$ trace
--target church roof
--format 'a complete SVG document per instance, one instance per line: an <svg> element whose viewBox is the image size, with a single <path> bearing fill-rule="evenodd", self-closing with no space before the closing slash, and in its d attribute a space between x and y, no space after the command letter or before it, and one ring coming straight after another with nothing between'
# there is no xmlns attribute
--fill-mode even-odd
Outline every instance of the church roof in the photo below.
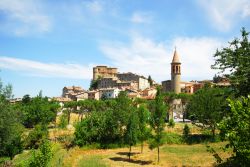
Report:
<svg viewBox="0 0 250 167"><path fill-rule="evenodd" d="M174 55L172 61L172 63L181 63L179 57L179 56L177 52L175 48Z"/></svg>

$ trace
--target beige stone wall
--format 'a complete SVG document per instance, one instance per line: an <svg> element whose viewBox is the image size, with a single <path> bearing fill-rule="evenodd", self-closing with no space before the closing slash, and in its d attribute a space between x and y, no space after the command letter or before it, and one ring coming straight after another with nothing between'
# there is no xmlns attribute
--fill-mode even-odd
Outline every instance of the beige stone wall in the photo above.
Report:
<svg viewBox="0 0 250 167"><path fill-rule="evenodd" d="M174 75L172 77L172 89L176 94L181 93L181 85L180 84L181 80L181 76L178 74Z"/></svg>
<svg viewBox="0 0 250 167"><path fill-rule="evenodd" d="M117 87L117 79L113 78L103 78L99 81L98 82L98 89L103 88L108 88Z"/></svg>
<svg viewBox="0 0 250 167"><path fill-rule="evenodd" d="M105 66L97 66L93 68L93 80L99 79L98 78L98 77L105 78L113 78L117 76L117 68L113 68Z"/></svg>
<svg viewBox="0 0 250 167"><path fill-rule="evenodd" d="M167 81L162 81L162 91L164 92L168 92L172 91L172 89L171 80L165 80Z"/></svg>

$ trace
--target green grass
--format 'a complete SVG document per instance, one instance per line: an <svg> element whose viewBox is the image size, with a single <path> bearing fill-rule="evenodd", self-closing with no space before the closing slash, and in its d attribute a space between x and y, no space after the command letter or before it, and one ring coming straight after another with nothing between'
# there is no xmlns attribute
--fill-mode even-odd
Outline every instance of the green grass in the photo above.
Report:
<svg viewBox="0 0 250 167"><path fill-rule="evenodd" d="M206 148L205 145L201 145L189 146L184 145L176 146L169 145L165 147L162 149L165 153L166 152L170 153L175 154L181 157L192 156L196 154L202 153L206 152Z"/></svg>
<svg viewBox="0 0 250 167"><path fill-rule="evenodd" d="M30 150L26 150L24 151L20 154L16 155L12 161L14 165L15 166L20 167L24 167L28 166L28 162L32 156L32 151Z"/></svg>
<svg viewBox="0 0 250 167"><path fill-rule="evenodd" d="M192 145L166 145L162 148L162 152L167 160L167 162L173 166L212 166L215 164L215 160L211 153L210 154L207 150L206 144L196 144ZM222 159L224 159L229 156L221 150L220 147L224 145L226 143L210 143L209 145L215 149L217 153L221 156Z"/></svg>
<svg viewBox="0 0 250 167"><path fill-rule="evenodd" d="M2 164L6 161L11 159L8 157L0 157L0 165L1 167L1 163Z"/></svg>
<svg viewBox="0 0 250 167"><path fill-rule="evenodd" d="M107 163L106 165L105 163L102 159L102 156L98 155L90 155L92 156L88 156L86 157L84 156L78 163L78 167L108 167Z"/></svg>
<svg viewBox="0 0 250 167"><path fill-rule="evenodd" d="M64 157L67 153L68 152L64 149L63 149L61 145L57 144L53 144L52 148L53 156L49 164L49 166L54 167L61 167L63 163L63 159Z"/></svg>

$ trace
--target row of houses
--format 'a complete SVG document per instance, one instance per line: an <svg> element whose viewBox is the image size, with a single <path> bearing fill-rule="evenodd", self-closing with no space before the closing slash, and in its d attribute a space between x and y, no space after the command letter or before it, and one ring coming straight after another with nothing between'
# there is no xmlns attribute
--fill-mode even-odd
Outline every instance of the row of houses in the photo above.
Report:
<svg viewBox="0 0 250 167"><path fill-rule="evenodd" d="M126 91L129 98L133 98L131 99L137 98L150 99L154 99L157 91L156 88L147 88L143 90L139 90L126 88L121 89L117 88L104 88L93 90L85 90L78 86L72 86L68 87L65 87L63 88L62 97L54 97L54 100L58 101L62 103L69 101L76 101L88 99L100 100L100 99L104 98L108 99L117 97L121 91Z"/></svg>

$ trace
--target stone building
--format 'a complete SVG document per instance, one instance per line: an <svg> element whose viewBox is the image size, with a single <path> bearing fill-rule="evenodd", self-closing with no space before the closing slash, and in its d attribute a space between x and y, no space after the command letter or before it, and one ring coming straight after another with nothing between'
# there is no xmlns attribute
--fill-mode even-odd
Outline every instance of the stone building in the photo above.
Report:
<svg viewBox="0 0 250 167"><path fill-rule="evenodd" d="M149 83L148 79L143 76L139 75L129 72L127 73L119 73L117 74L117 78L122 81L127 81L139 83L138 84L137 90L143 90L150 87L150 83Z"/></svg>
<svg viewBox="0 0 250 167"><path fill-rule="evenodd" d="M70 100L77 101L87 99L88 99L88 95L87 91L86 91L79 86L71 86L69 87L64 87L63 90L62 97L72 99Z"/></svg>
<svg viewBox="0 0 250 167"><path fill-rule="evenodd" d="M107 98L114 98L118 97L119 94L121 90L117 88L107 88L103 89L99 89L99 93L100 97L101 98L105 96Z"/></svg>
<svg viewBox="0 0 250 167"><path fill-rule="evenodd" d="M115 78L117 74L117 68L115 68L104 66L97 66L93 68L93 80L99 79L98 78L98 77L103 78Z"/></svg>
<svg viewBox="0 0 250 167"><path fill-rule="evenodd" d="M88 99L99 100L100 98L99 90L92 90L94 91L89 91L88 94Z"/></svg>
<svg viewBox="0 0 250 167"><path fill-rule="evenodd" d="M122 89L129 88L139 90L143 90L150 87L150 82L149 84L148 79L143 76L135 74L130 72L126 73L117 73L117 68L113 68L105 66L97 66L93 68L93 79L95 80L99 78L97 85L97 89L110 88L117 88Z"/></svg>

